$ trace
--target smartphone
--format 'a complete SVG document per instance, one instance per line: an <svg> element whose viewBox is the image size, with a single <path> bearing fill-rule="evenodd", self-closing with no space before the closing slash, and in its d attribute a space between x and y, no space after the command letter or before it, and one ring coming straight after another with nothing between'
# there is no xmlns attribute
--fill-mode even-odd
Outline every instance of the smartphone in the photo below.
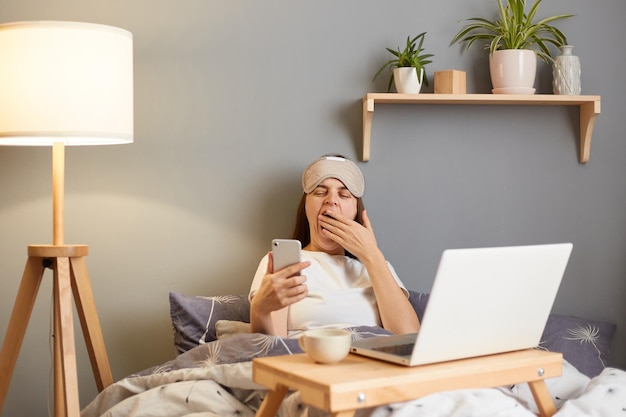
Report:
<svg viewBox="0 0 626 417"><path fill-rule="evenodd" d="M273 263L274 271L278 271L286 267L301 262L301 244L299 240L285 239L274 239L272 241Z"/></svg>

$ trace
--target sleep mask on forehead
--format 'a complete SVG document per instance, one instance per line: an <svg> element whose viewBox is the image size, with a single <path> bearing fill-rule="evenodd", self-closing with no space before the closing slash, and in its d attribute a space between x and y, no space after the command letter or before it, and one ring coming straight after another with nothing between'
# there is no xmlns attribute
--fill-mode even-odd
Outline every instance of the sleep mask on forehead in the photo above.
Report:
<svg viewBox="0 0 626 417"><path fill-rule="evenodd" d="M309 194L327 178L335 178L341 181L351 193L353 195L358 198L363 196L365 187L363 174L355 163L343 157L331 156L325 156L310 164L304 171L302 177L302 185L305 193Z"/></svg>

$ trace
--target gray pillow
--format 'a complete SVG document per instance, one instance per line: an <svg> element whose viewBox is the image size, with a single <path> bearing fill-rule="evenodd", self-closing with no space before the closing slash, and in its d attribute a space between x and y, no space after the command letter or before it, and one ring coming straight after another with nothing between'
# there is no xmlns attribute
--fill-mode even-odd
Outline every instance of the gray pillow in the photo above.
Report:
<svg viewBox="0 0 626 417"><path fill-rule="evenodd" d="M541 339L540 347L550 351L563 353L563 357L582 373L589 377L595 377L606 367L610 350L610 346L616 329L616 325L608 322L590 320L572 316L553 314L549 317Z"/></svg>
<svg viewBox="0 0 626 417"><path fill-rule="evenodd" d="M247 294L206 297L186 295L171 291L169 295L170 305L170 313L174 335L174 343L178 353L183 353L200 344L207 343L217 339L216 330L216 321L223 320L249 322L250 308Z"/></svg>
<svg viewBox="0 0 626 417"><path fill-rule="evenodd" d="M200 344L206 343L218 339L218 326L222 336L232 333L228 327L229 322L237 322L250 323L250 306L247 294L205 297L201 296L192 296L170 291L169 297L170 305L170 313L173 329L175 346L178 352L182 353ZM421 320L429 295L413 291L409 291L409 299ZM217 321L224 322L217 326Z"/></svg>
<svg viewBox="0 0 626 417"><path fill-rule="evenodd" d="M409 300L416 312L420 321L422 320L425 309L429 298L429 294L417 292L415 291L409 290Z"/></svg>

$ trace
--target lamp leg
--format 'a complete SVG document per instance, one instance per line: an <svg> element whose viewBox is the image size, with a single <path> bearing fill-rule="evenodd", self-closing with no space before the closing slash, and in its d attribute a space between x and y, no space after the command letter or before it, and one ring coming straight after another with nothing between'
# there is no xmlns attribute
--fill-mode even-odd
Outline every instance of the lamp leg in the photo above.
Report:
<svg viewBox="0 0 626 417"><path fill-rule="evenodd" d="M7 394L10 382L33 308L43 275L45 268L40 259L29 257L27 261L7 330L0 355L0 411L1 411Z"/></svg>
<svg viewBox="0 0 626 417"><path fill-rule="evenodd" d="M66 416L65 394L63 368L61 350L61 330L60 325L59 310L57 306L60 297L59 295L58 282L55 278L53 281L53 292L54 336L54 417ZM52 268L56 269L56 265Z"/></svg>
<svg viewBox="0 0 626 417"><path fill-rule="evenodd" d="M75 343L73 319L71 274L69 258L59 256L56 260L55 280L57 290L55 296L56 328L61 332L55 336L59 339L59 350L55 350L55 358L60 356L62 383L55 387L55 404L63 403L66 413L54 417L69 416L80 416L80 404L78 392L78 384Z"/></svg>
<svg viewBox="0 0 626 417"><path fill-rule="evenodd" d="M92 288L89 279L86 264L84 257L75 257L70 259L72 274L72 286L78 314L90 359L98 391L102 391L106 387L112 384L113 379L101 329L100 323L96 309Z"/></svg>

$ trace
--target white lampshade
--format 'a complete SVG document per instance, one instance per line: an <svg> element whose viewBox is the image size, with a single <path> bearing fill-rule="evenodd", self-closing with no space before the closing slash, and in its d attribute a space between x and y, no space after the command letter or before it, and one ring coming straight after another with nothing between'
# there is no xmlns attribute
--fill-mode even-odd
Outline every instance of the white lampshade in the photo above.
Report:
<svg viewBox="0 0 626 417"><path fill-rule="evenodd" d="M37 21L0 24L0 145L20 145L43 146L59 143L66 145L97 145L131 143L133 139L133 67L132 34L124 29L97 24L70 22Z"/></svg>

